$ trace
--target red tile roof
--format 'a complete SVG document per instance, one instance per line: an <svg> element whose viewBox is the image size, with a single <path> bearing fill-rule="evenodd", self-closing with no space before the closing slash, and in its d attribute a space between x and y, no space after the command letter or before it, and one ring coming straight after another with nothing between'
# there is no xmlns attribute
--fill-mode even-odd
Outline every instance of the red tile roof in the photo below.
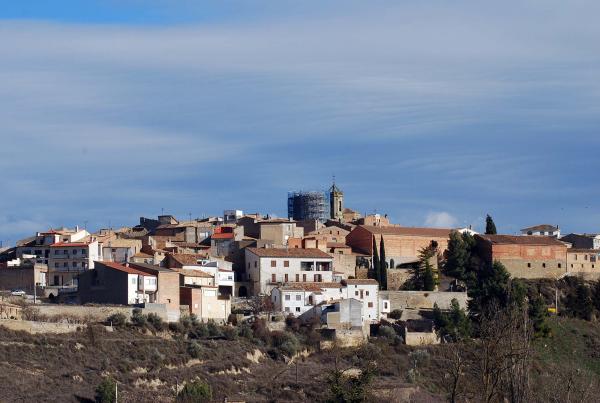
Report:
<svg viewBox="0 0 600 403"><path fill-rule="evenodd" d="M546 224L540 224L542 225L538 225L521 229L521 231L534 231L532 232L539 231L558 231L559 228L557 226Z"/></svg>
<svg viewBox="0 0 600 403"><path fill-rule="evenodd" d="M318 249L310 248L306 249L296 248L247 248L248 251L260 257L271 257L278 258L276 257L286 258L318 258L333 259L330 255Z"/></svg>
<svg viewBox="0 0 600 403"><path fill-rule="evenodd" d="M65 242L62 243L58 242L60 243L55 243L49 246L52 247L87 247L91 244L89 243L82 242L64 243Z"/></svg>
<svg viewBox="0 0 600 403"><path fill-rule="evenodd" d="M203 260L208 258L208 254L169 254L170 257L177 262L182 265L200 265L197 260Z"/></svg>
<svg viewBox="0 0 600 403"><path fill-rule="evenodd" d="M281 287L281 291L308 291L317 292L322 290L326 288L340 288L344 286L340 283L330 282L293 282L287 283Z"/></svg>
<svg viewBox="0 0 600 403"><path fill-rule="evenodd" d="M376 226L360 225L359 227L364 229L374 234L383 235L413 236L433 237L448 238L453 229L437 228L415 227L386 226Z"/></svg>
<svg viewBox="0 0 600 403"><path fill-rule="evenodd" d="M213 280L214 276L201 270L185 269L184 269L177 271L181 274L187 277L194 277L209 278Z"/></svg>
<svg viewBox="0 0 600 403"><path fill-rule="evenodd" d="M211 239L231 239L235 237L234 233L216 233L211 236Z"/></svg>
<svg viewBox="0 0 600 403"><path fill-rule="evenodd" d="M532 236L496 235L477 235L477 237L481 238L490 242L493 244L509 244L526 245L549 246L558 246L567 247L564 243L560 241L555 238L546 236Z"/></svg>
<svg viewBox="0 0 600 403"><path fill-rule="evenodd" d="M148 274L130 267L117 263L113 262L96 262L94 263L99 264L109 268L130 274L135 274L144 276L148 276Z"/></svg>

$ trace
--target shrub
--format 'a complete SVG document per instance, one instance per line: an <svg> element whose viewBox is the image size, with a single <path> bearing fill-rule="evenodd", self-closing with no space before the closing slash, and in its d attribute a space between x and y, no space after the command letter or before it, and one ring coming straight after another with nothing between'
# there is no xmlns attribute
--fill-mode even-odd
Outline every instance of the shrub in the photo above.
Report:
<svg viewBox="0 0 600 403"><path fill-rule="evenodd" d="M191 358L199 359L202 353L202 348L197 342L193 341L188 345L187 351Z"/></svg>
<svg viewBox="0 0 600 403"><path fill-rule="evenodd" d="M151 313L147 315L147 321L149 325L157 331L161 331L165 330L167 326L165 322L162 319L162 318L155 313Z"/></svg>
<svg viewBox="0 0 600 403"><path fill-rule="evenodd" d="M387 339L391 340L395 339L396 335L395 331L392 327L388 326L381 326L378 333L379 337L387 338Z"/></svg>
<svg viewBox="0 0 600 403"><path fill-rule="evenodd" d="M107 323L112 324L112 326L117 327L124 327L127 323L127 318L125 314L118 312L120 313L115 313L107 317Z"/></svg>
<svg viewBox="0 0 600 403"><path fill-rule="evenodd" d="M168 325L169 330L174 333L181 334L185 334L186 330L185 326L180 322L170 322Z"/></svg>
<svg viewBox="0 0 600 403"><path fill-rule="evenodd" d="M226 339L229 340L233 340L237 339L238 335L238 330L236 327L226 326L222 328L222 332Z"/></svg>
<svg viewBox="0 0 600 403"><path fill-rule="evenodd" d="M95 403L116 403L116 382L111 378L105 378L98 386L95 391Z"/></svg>
<svg viewBox="0 0 600 403"><path fill-rule="evenodd" d="M245 324L244 324L239 327L239 336L248 339L252 339L254 336L252 329L249 325Z"/></svg>
<svg viewBox="0 0 600 403"><path fill-rule="evenodd" d="M282 332L278 331L271 333L272 338L273 346L280 350L282 353L290 357L295 355L301 348L300 343L295 335L291 333L287 332Z"/></svg>
<svg viewBox="0 0 600 403"><path fill-rule="evenodd" d="M142 314L142 310L139 308L135 308L132 312L131 321L134 326L139 327L145 327L147 323L147 316Z"/></svg>
<svg viewBox="0 0 600 403"><path fill-rule="evenodd" d="M389 318L394 319L400 319L402 314L402 311L398 309L394 309L396 310L391 311L388 315Z"/></svg>
<svg viewBox="0 0 600 403"><path fill-rule="evenodd" d="M197 380L199 381L194 381L185 385L182 390L178 393L176 401L179 402L209 402L212 398L212 391L210 386L205 382Z"/></svg>
<svg viewBox="0 0 600 403"><path fill-rule="evenodd" d="M199 339L208 337L209 333L209 331L207 325L203 323L199 323L191 328L189 332L189 337L192 338Z"/></svg>
<svg viewBox="0 0 600 403"><path fill-rule="evenodd" d="M253 336L261 341L266 345L269 345L271 342L271 333L267 327L266 323L264 319L256 319L252 325Z"/></svg>
<svg viewBox="0 0 600 403"><path fill-rule="evenodd" d="M207 324L208 333L210 337L220 336L222 335L221 331L219 328L219 326L214 322L215 321L209 320Z"/></svg>
<svg viewBox="0 0 600 403"><path fill-rule="evenodd" d="M300 328L301 322L299 319L290 314L291 315L287 316L285 320L287 329L296 332L298 332Z"/></svg>

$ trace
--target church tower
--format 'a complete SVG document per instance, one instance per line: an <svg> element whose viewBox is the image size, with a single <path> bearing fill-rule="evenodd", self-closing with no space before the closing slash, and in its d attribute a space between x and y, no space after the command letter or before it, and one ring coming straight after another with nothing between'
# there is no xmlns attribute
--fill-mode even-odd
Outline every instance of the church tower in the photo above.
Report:
<svg viewBox="0 0 600 403"><path fill-rule="evenodd" d="M343 200L344 196L342 191L336 186L335 181L335 176L333 179L333 183L330 189L330 216L332 220L343 221Z"/></svg>

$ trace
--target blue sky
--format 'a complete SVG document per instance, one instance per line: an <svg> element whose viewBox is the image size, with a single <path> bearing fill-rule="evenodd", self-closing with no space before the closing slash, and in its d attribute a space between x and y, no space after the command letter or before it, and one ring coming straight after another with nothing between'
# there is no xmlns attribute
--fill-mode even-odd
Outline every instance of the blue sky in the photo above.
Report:
<svg viewBox="0 0 600 403"><path fill-rule="evenodd" d="M0 185L0 240L7 244L47 227L88 223L88 228L135 224L141 215L154 216L163 211L182 217L221 213L227 207L285 216L287 190L328 188L333 172L346 194L346 204L360 211L387 213L395 223L418 226L481 225L486 212L492 214L501 232L514 233L520 228L539 223L560 224L564 231L600 232L598 173L600 169L600 27L595 20L600 8L595 1L444 1L262 1L59 1L12 1L0 8Z"/></svg>

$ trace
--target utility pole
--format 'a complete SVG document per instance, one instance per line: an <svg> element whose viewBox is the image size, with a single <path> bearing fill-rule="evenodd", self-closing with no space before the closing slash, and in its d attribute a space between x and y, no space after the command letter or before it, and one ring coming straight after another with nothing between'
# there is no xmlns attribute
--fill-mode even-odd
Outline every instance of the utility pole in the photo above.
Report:
<svg viewBox="0 0 600 403"><path fill-rule="evenodd" d="M555 302L556 316L558 316L558 287L555 287Z"/></svg>

